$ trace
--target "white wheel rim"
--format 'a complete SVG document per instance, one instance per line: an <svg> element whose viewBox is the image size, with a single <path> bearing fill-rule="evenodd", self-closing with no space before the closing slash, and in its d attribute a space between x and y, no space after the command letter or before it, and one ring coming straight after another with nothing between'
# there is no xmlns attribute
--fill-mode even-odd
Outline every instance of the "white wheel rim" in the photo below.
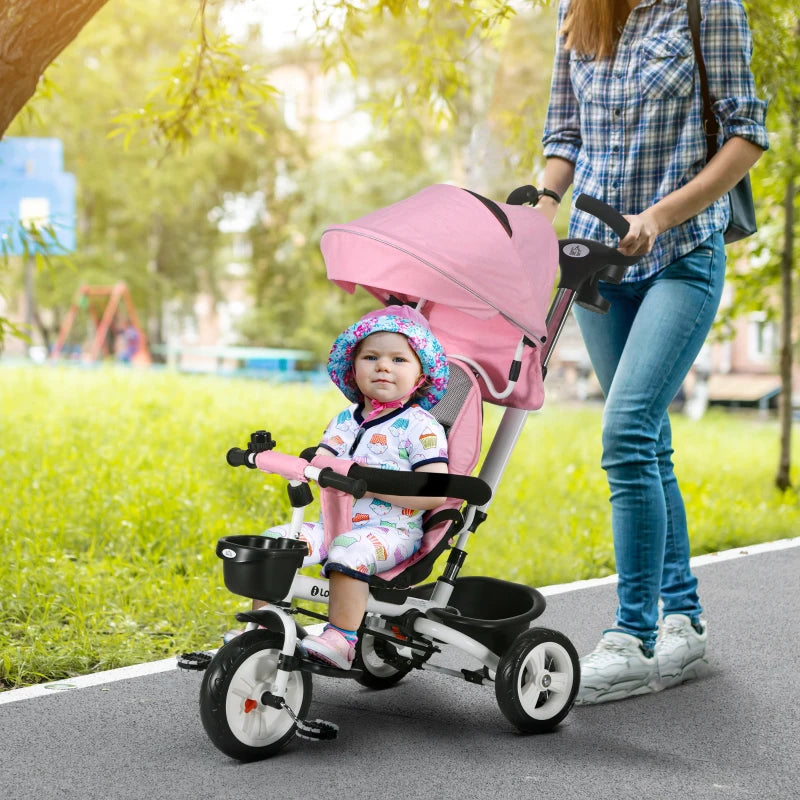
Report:
<svg viewBox="0 0 800 800"><path fill-rule="evenodd" d="M290 716L282 709L275 709L260 703L263 693L272 689L277 673L278 649L265 649L250 656L238 668L232 678L226 695L225 708L227 722L233 735L244 744L253 747L265 747L281 739L292 727L294 723ZM298 672L292 672L289 677L285 698L286 702L297 715L303 700L304 690L302 678Z"/></svg>
<svg viewBox="0 0 800 800"><path fill-rule="evenodd" d="M552 642L538 644L528 652L520 668L517 680L517 691L520 704L527 715L533 719L546 720L556 715L568 702L574 679L574 668L568 651L560 644Z"/></svg>
<svg viewBox="0 0 800 800"><path fill-rule="evenodd" d="M398 670L384 661L378 654L375 649L375 637L368 635L363 635L361 643L361 658L367 671L374 676L384 678L388 678L397 674Z"/></svg>

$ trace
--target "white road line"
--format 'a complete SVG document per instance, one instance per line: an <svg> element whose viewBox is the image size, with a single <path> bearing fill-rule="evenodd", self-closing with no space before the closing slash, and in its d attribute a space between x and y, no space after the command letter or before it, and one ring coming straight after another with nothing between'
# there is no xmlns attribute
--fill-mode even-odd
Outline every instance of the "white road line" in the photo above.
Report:
<svg viewBox="0 0 800 800"><path fill-rule="evenodd" d="M762 553L775 551L800 546L800 537L790 539L786 539L718 552L698 556L691 558L691 564L693 568ZM540 588L539 591L546 596L554 595L576 590L617 583L618 576L614 574L602 578L590 579Z"/></svg>
<svg viewBox="0 0 800 800"><path fill-rule="evenodd" d="M54 682L0 692L0 705L54 694L60 692L86 688L138 677L170 671L176 669L176 659L172 657L167 659L135 665ZM703 566L733 559L800 546L800 537L797 537L709 554L692 558L691 563L693 567ZM539 588L543 595L550 596L583 589L617 583L617 574L601 578L585 580Z"/></svg>

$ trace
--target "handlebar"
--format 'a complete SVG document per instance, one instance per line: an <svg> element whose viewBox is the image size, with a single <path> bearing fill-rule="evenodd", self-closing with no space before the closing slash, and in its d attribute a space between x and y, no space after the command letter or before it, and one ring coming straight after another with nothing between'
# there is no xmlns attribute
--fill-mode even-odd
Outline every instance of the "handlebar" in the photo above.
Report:
<svg viewBox="0 0 800 800"><path fill-rule="evenodd" d="M314 448L305 451L299 458L274 451L275 442L267 431L257 431L251 435L250 442L247 449L235 448L228 449L226 460L231 467L245 466L251 469L260 468L265 471L281 475L288 480L303 482L313 479L320 487L335 489L349 494L357 499L363 497L368 489L367 482L361 478L340 474L329 467L320 468L309 463L314 454ZM266 454L257 465L257 455Z"/></svg>
<svg viewBox="0 0 800 800"><path fill-rule="evenodd" d="M575 199L575 207L596 217L609 226L622 239L627 233L630 225L619 212L611 206L594 197L582 193ZM515 189L507 196L506 203L512 205L523 205L528 204L535 207L541 195L540 189L532 185L525 185Z"/></svg>
<svg viewBox="0 0 800 800"><path fill-rule="evenodd" d="M276 445L276 441L272 439L270 432L263 430L258 430L251 434L247 449L235 448L231 448L226 455L227 464L234 467L241 466L246 466L251 469L256 469L255 457L258 453L272 450Z"/></svg>
<svg viewBox="0 0 800 800"><path fill-rule="evenodd" d="M254 461L255 453L249 450L245 450L235 447L227 451L226 458L228 464L233 467L246 466L251 469L255 469L256 467Z"/></svg>
<svg viewBox="0 0 800 800"><path fill-rule="evenodd" d="M350 494L357 499L363 497L367 491L367 483L362 479L352 478L348 476L338 474L328 467L324 467L318 474L315 479L319 486L323 488L332 488Z"/></svg>
<svg viewBox="0 0 800 800"><path fill-rule="evenodd" d="M616 209L602 201L592 196L581 193L577 198L575 202L575 207L596 217L607 225L622 239L627 233L630 226L628 222Z"/></svg>

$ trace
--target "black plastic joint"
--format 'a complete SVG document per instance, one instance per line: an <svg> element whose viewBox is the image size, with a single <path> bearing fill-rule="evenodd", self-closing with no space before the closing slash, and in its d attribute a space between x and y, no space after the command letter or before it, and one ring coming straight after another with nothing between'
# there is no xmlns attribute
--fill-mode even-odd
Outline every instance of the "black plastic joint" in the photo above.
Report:
<svg viewBox="0 0 800 800"><path fill-rule="evenodd" d="M400 632L409 638L415 637L414 624L417 618L425 616L421 609L411 608L397 619L397 626Z"/></svg>
<svg viewBox="0 0 800 800"><path fill-rule="evenodd" d="M283 699L273 695L268 691L263 693L260 699L261 703L266 706L276 709L281 709L283 706Z"/></svg>
<svg viewBox="0 0 800 800"><path fill-rule="evenodd" d="M290 503L293 508L302 508L312 503L313 499L313 495L309 485L306 483L302 483L293 487L290 483L287 487Z"/></svg>
<svg viewBox="0 0 800 800"><path fill-rule="evenodd" d="M521 371L521 361L514 360L511 365L509 373L509 382L516 382L519 378Z"/></svg>
<svg viewBox="0 0 800 800"><path fill-rule="evenodd" d="M475 515L469 529L471 532L475 532L480 525L488 518L488 513L478 510Z"/></svg>
<svg viewBox="0 0 800 800"><path fill-rule="evenodd" d="M450 552L442 574L439 580L454 586L455 575L457 576L466 558L466 552L456 547L454 547Z"/></svg>
<svg viewBox="0 0 800 800"><path fill-rule="evenodd" d="M483 685L488 676L485 666L482 670L472 670L462 669L461 671L466 681L474 684Z"/></svg>
<svg viewBox="0 0 800 800"><path fill-rule="evenodd" d="M277 669L291 672L299 669L300 665L301 659L295 656L288 656L282 653L278 656Z"/></svg>

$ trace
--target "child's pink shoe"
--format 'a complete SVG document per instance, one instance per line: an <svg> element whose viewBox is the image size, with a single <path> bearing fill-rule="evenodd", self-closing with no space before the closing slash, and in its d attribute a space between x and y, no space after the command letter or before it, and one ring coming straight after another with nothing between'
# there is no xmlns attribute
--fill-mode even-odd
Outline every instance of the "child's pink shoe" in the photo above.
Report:
<svg viewBox="0 0 800 800"><path fill-rule="evenodd" d="M350 669L355 656L355 645L349 642L343 634L331 627L326 627L321 635L308 635L300 641L300 647L310 658L344 670Z"/></svg>

